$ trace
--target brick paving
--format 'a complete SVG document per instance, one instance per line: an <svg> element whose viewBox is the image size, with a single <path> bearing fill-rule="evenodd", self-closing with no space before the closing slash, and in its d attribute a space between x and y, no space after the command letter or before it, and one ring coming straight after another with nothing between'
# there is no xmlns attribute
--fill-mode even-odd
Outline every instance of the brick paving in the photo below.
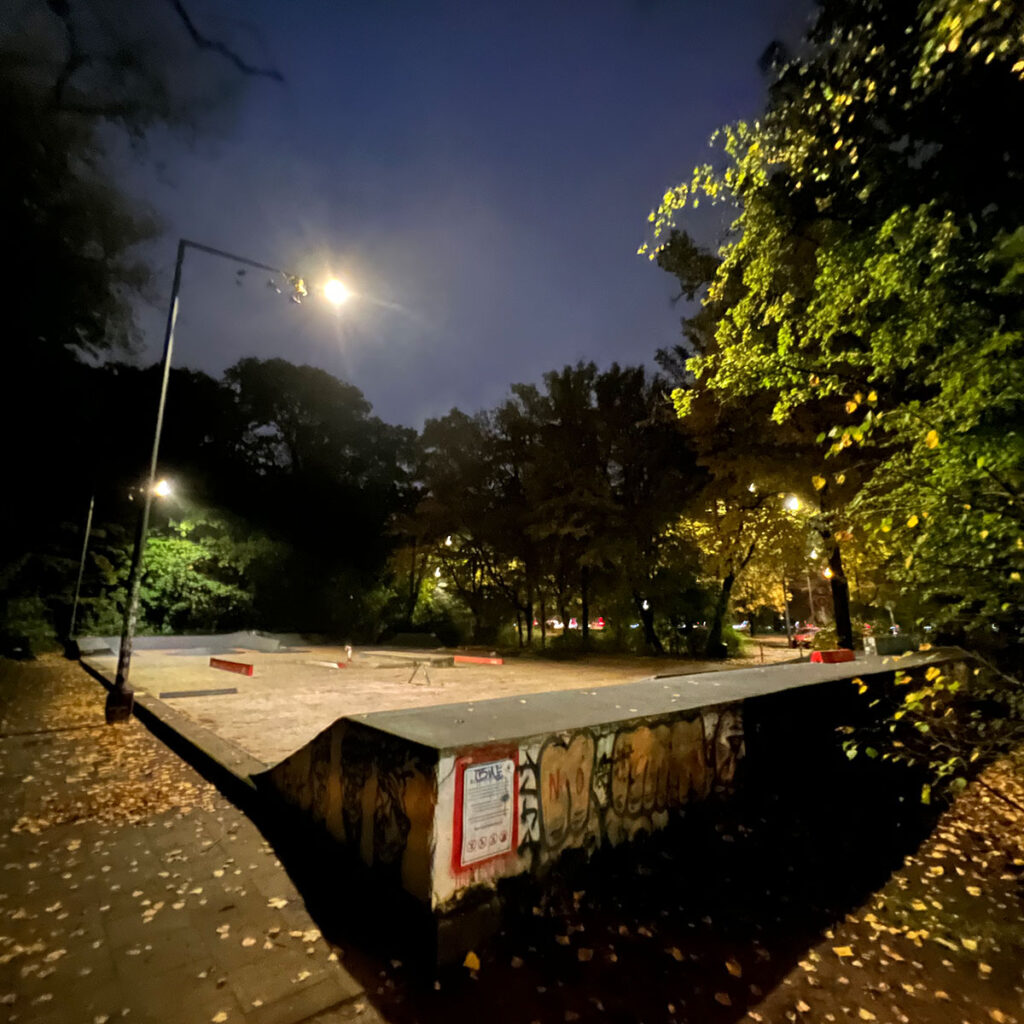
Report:
<svg viewBox="0 0 1024 1024"><path fill-rule="evenodd" d="M380 1020L359 984L343 967L337 952L322 937L271 846L243 812L135 720L114 728L104 725L102 690L78 667L55 657L29 663L0 662L0 1019L41 1024L173 1021L266 1024Z"/></svg>

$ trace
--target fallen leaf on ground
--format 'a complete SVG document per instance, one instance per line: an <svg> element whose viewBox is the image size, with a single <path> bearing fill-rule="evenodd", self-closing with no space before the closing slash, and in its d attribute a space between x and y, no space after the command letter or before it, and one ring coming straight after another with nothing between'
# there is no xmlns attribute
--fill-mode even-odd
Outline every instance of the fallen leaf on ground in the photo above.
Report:
<svg viewBox="0 0 1024 1024"><path fill-rule="evenodd" d="M462 965L470 970L480 970L480 961L478 956L473 951L469 951L466 955Z"/></svg>

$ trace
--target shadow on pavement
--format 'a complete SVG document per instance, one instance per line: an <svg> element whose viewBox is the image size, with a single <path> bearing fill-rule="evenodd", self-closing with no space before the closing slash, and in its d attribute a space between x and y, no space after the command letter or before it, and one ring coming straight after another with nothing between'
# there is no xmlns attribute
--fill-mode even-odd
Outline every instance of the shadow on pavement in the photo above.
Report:
<svg viewBox="0 0 1024 1024"><path fill-rule="evenodd" d="M847 762L833 736L817 729L818 743L807 743L806 717L796 705L776 709L772 723L747 735L761 766L730 802L697 805L667 830L627 846L561 862L543 883L530 879L511 880L502 887L506 908L501 932L478 950L480 969L434 969L429 922L403 898L381 890L369 873L330 843L313 836L293 818L254 808L249 811L274 847L328 941L343 950L343 964L361 982L382 1016L401 1023L486 1019L486 1023L576 1020L734 1022L780 981L822 934L875 891L932 830L938 811L919 804L920 780L879 762Z"/></svg>

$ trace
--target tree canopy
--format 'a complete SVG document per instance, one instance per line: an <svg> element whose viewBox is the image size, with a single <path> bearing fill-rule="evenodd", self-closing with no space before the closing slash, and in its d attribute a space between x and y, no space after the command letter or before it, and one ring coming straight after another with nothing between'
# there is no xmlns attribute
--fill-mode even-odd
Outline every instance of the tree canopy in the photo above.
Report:
<svg viewBox="0 0 1024 1024"><path fill-rule="evenodd" d="M847 483L851 465L860 473L845 527L854 537L876 532L892 537L883 572L923 599L921 617L962 630L1013 633L1019 620L1024 549L1024 446L1020 431L1024 393L1024 341L1021 298L1024 210L1024 141L1016 130L1000 130L977 112L999 110L1004 125L1017 124L1024 113L1023 41L1005 4L859 0L853 3L824 2L806 42L794 55L777 57L768 108L758 122L733 124L719 131L720 160L698 167L689 180L668 190L651 218L650 257L662 254L681 215L704 201L726 204L736 212L703 299L702 340L685 363L694 385L675 392L680 414L692 415L705 394L719 401L768 399L771 419L780 425L807 418L822 425L818 435L828 472L806 463L808 482L822 494Z"/></svg>

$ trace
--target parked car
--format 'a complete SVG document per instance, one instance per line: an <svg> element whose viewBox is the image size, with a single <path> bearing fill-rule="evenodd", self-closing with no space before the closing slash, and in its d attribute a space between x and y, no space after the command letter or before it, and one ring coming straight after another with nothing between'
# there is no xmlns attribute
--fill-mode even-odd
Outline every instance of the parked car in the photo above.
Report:
<svg viewBox="0 0 1024 1024"><path fill-rule="evenodd" d="M809 648L820 628L812 624L807 624L796 631L792 636L790 640L790 646L796 648L806 647Z"/></svg>

